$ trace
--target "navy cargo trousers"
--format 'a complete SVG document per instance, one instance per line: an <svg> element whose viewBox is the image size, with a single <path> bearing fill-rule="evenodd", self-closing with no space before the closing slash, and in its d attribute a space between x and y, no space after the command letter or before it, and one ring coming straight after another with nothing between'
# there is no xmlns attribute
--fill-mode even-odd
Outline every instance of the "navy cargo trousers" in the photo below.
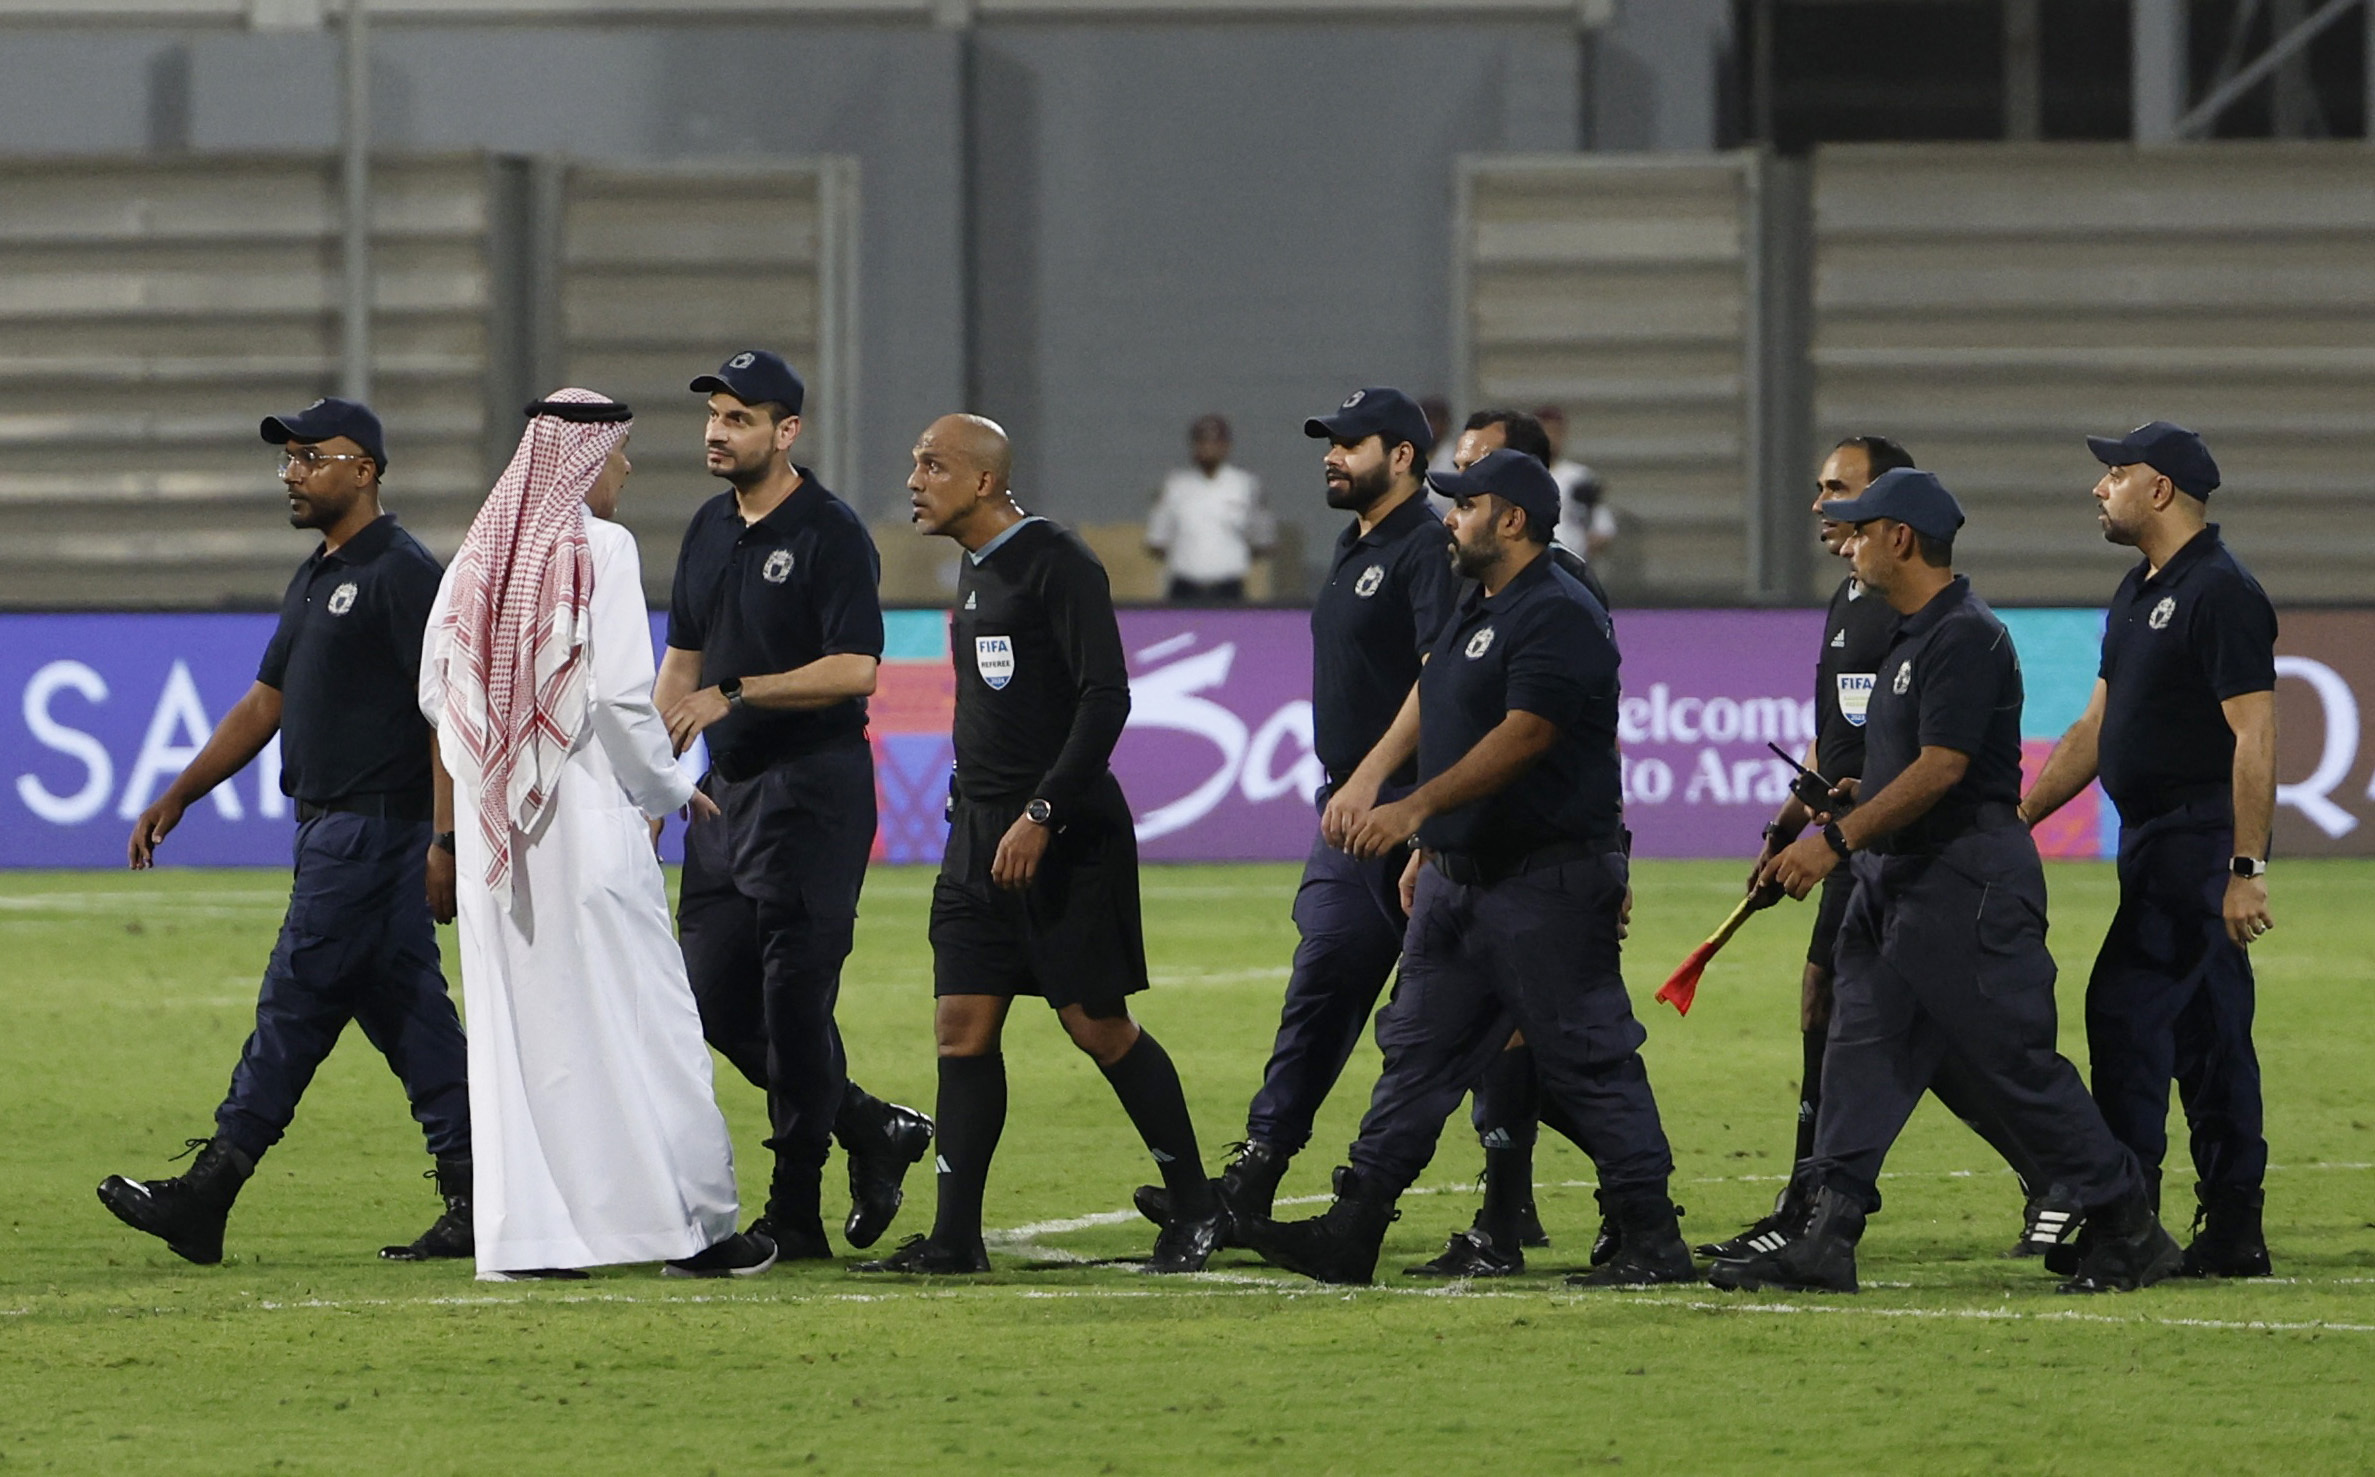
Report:
<svg viewBox="0 0 2375 1477"><path fill-rule="evenodd" d="M2034 1166L2033 1192L2061 1190L2092 1210L2143 1185L2135 1156L2115 1138L2068 1060L2058 1054L2054 962L2046 947L2046 895L2041 863L2027 829L2012 824L1966 833L1932 852L1901 855L1861 853L1852 859L1857 885L1837 948L1833 1011L1810 1175L1877 1208L1881 1163L1923 1094L1951 1061L1974 1100L1969 1107L2002 1126Z"/></svg>
<svg viewBox="0 0 2375 1477"><path fill-rule="evenodd" d="M443 974L424 885L431 824L330 811L301 823L294 840L294 877L289 907L262 983L254 1026L216 1119L217 1134L254 1160L278 1142L293 1119L299 1100L349 1022L356 1022L400 1079L433 1156L466 1158L471 1151L466 1044Z"/></svg>
<svg viewBox="0 0 2375 1477"><path fill-rule="evenodd" d="M2261 1080L2252 1038L2256 983L2245 951L2226 934L2222 910L2232 851L2232 813L2223 799L2196 802L2122 829L2118 861L2120 902L2093 969L2085 999L2093 1094L2113 1132L2156 1176L2167 1150L2168 1087L2174 1078L2189 1127L2194 1164L2205 1191L2257 1189L2269 1159L2263 1130Z"/></svg>

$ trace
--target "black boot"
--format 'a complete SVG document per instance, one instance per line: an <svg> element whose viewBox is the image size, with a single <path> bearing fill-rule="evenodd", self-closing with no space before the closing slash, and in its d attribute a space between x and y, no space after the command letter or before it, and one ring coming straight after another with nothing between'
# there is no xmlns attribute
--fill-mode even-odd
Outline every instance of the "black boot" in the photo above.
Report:
<svg viewBox="0 0 2375 1477"><path fill-rule="evenodd" d="M2151 1209L2148 1191L2140 1189L2119 1200L2089 1212L2084 1235L2085 1254L2075 1274L2056 1290L2076 1294L2139 1290L2180 1272L2185 1256Z"/></svg>
<svg viewBox="0 0 2375 1477"><path fill-rule="evenodd" d="M762 1234L737 1231L691 1257L668 1261L663 1264L662 1276L678 1278L716 1278L754 1276L768 1271L776 1262L777 1250L773 1242Z"/></svg>
<svg viewBox="0 0 2375 1477"><path fill-rule="evenodd" d="M475 1249L472 1201L472 1160L467 1157L441 1157L425 1176L434 1180L446 1209L428 1230L409 1244L382 1247L379 1254L384 1259L407 1262L472 1257Z"/></svg>
<svg viewBox="0 0 2375 1477"><path fill-rule="evenodd" d="M2263 1230L2264 1192L2258 1187L2211 1187L2197 1184L2197 1208L2192 1242L2184 1249L2181 1275L2192 1277L2244 1278L2272 1276L2272 1265Z"/></svg>
<svg viewBox="0 0 2375 1477"><path fill-rule="evenodd" d="M747 1229L748 1233L766 1238L778 1247L778 1261L832 1260L834 1255L821 1220L821 1167L787 1165L779 1160L772 1178L769 1197L762 1214Z"/></svg>
<svg viewBox="0 0 2375 1477"><path fill-rule="evenodd" d="M1288 1153L1256 1139L1231 1144L1232 1159L1219 1177L1209 1182L1224 1211L1219 1246L1246 1246L1243 1228L1271 1218L1277 1188L1292 1157ZM1171 1221L1169 1192L1160 1185L1140 1185L1133 1193L1133 1204L1142 1216L1160 1227L1167 1227Z"/></svg>
<svg viewBox="0 0 2375 1477"><path fill-rule="evenodd" d="M1770 1213L1735 1235L1725 1240L1698 1245L1695 1249L1698 1254L1720 1260L1744 1260L1758 1254L1777 1250L1793 1236L1801 1232L1809 1213L1810 1196L1797 1176L1793 1175L1778 1195Z"/></svg>
<svg viewBox="0 0 2375 1477"><path fill-rule="evenodd" d="M1355 1169L1340 1166L1334 1173L1335 1200L1321 1217L1297 1222L1256 1221L1248 1227L1250 1245L1272 1264L1326 1283L1361 1284L1371 1283L1387 1227L1400 1216L1394 1203L1398 1196L1365 1182Z"/></svg>
<svg viewBox="0 0 2375 1477"><path fill-rule="evenodd" d="M1618 1245L1611 1259L1590 1271L1568 1277L1567 1285L1579 1287L1618 1287L1696 1281L1700 1274L1679 1229L1677 1208L1662 1188L1653 1191L1595 1192L1606 1216L1618 1225Z"/></svg>
<svg viewBox="0 0 2375 1477"><path fill-rule="evenodd" d="M985 1248L977 1237L965 1246L949 1247L925 1235L909 1236L891 1255L880 1259L857 1263L852 1270L863 1273L892 1273L927 1276L984 1274L991 1270Z"/></svg>
<svg viewBox="0 0 2375 1477"><path fill-rule="evenodd" d="M243 1183L254 1173L254 1161L223 1139L187 1139L185 1152L198 1151L190 1168L178 1177L141 1182L117 1175L107 1177L96 1189L101 1202L125 1224L164 1240L170 1251L195 1264L214 1265L221 1261L223 1237L228 1215Z"/></svg>
<svg viewBox="0 0 2375 1477"><path fill-rule="evenodd" d="M871 1247L890 1225L903 1203L903 1175L928 1152L934 1135L934 1121L915 1109L883 1102L880 1120L843 1139L851 1204L843 1232L851 1247Z"/></svg>
<svg viewBox="0 0 2375 1477"><path fill-rule="evenodd" d="M1501 1248L1484 1230L1472 1228L1451 1235L1443 1252L1433 1259L1404 1269L1406 1276L1451 1279L1468 1279L1513 1276L1525 1271L1523 1250L1515 1246Z"/></svg>
<svg viewBox="0 0 2375 1477"><path fill-rule="evenodd" d="M1865 1226L1866 1212L1862 1203L1837 1189L1825 1186L1814 1189L1808 1200L1808 1216L1803 1230L1778 1248L1745 1258L1716 1261L1707 1278L1712 1285L1726 1290L1857 1291L1855 1251Z"/></svg>

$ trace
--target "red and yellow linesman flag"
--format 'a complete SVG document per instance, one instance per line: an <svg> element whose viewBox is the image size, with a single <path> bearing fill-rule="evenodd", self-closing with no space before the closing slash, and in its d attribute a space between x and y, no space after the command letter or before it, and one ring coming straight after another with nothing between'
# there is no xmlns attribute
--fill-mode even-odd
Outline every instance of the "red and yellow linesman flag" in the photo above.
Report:
<svg viewBox="0 0 2375 1477"><path fill-rule="evenodd" d="M1773 904L1782 892L1776 885L1754 890L1744 896L1714 933L1698 945L1656 993L1656 1000L1673 1005L1679 1015L1687 1015L1694 1000L1697 987L1707 965L1743 925L1751 914Z"/></svg>

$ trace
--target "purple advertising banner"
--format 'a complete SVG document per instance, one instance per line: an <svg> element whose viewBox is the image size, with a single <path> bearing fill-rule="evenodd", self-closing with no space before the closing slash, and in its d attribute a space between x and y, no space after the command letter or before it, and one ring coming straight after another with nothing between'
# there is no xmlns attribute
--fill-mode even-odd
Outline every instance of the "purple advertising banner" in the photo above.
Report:
<svg viewBox="0 0 2375 1477"><path fill-rule="evenodd" d="M1302 611L1124 610L1119 617L1130 670L1132 713L1113 765L1136 815L1142 857L1161 860L1298 859L1307 853L1317 828L1313 797L1326 777L1314 752L1308 615Z"/></svg>
<svg viewBox="0 0 2375 1477"><path fill-rule="evenodd" d="M130 824L197 753L213 726L252 683L271 615L0 615L0 867L122 867ZM1298 860L1315 833L1308 613L1297 610L1135 609L1120 613L1134 709L1114 759L1148 860ZM1820 611L1619 611L1624 690L1620 715L1627 819L1644 858L1747 857L1785 790L1789 770L1765 745L1802 752L1813 725L1812 677ZM2286 613L2278 663L2282 727L2277 843L2283 853L2365 853L2373 847L2375 681L2358 655L2375 647L2375 616L2366 612ZM891 643L872 710L882 822L876 857L905 863L937 860L948 771L949 670L944 612L888 612ZM279 789L277 746L188 813L160 855L170 865L286 865L294 814ZM2021 652L2026 686L2024 759L2032 771L2088 701L2100 637L2100 611L2003 611ZM2038 832L2051 856L2105 856L2116 846L2116 814L2091 790Z"/></svg>

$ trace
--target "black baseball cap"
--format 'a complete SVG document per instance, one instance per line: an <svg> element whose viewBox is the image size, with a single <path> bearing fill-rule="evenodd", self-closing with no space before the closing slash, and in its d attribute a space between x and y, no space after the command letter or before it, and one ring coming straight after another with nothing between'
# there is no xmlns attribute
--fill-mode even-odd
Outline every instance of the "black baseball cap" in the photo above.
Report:
<svg viewBox="0 0 2375 1477"><path fill-rule="evenodd" d="M1354 391L1331 416L1307 418L1304 429L1308 437L1351 443L1381 434L1393 442L1409 442L1422 453L1431 452L1435 442L1433 430L1417 402L1396 388L1370 387Z"/></svg>
<svg viewBox="0 0 2375 1477"><path fill-rule="evenodd" d="M772 402L782 403L794 417L803 412L805 383L780 355L764 350L748 350L730 357L715 373L694 378L689 385L692 391L705 393L722 391L750 405Z"/></svg>
<svg viewBox="0 0 2375 1477"><path fill-rule="evenodd" d="M357 443L384 473L386 462L383 427L379 418L366 405L349 400L331 397L319 399L298 413L265 417L260 424L261 439L270 444L312 444L343 436Z"/></svg>
<svg viewBox="0 0 2375 1477"><path fill-rule="evenodd" d="M1819 505L1821 518L1851 525L1884 518L1908 525L1921 534L1935 539L1951 540L1966 520L1958 502L1933 473L1913 468L1895 468L1874 479L1857 498L1827 501Z"/></svg>
<svg viewBox="0 0 2375 1477"><path fill-rule="evenodd" d="M2146 464L2169 479L2178 489L2198 499L2206 499L2220 484L2220 471L2201 437L2190 429L2158 419L2117 438L2093 436L2085 438L2090 451L2107 466Z"/></svg>
<svg viewBox="0 0 2375 1477"><path fill-rule="evenodd" d="M1561 489L1544 464L1527 453L1502 447L1486 454L1461 472L1430 473L1426 479L1431 490L1456 500L1467 500L1490 494L1524 511L1531 529L1546 533L1557 524L1561 507Z"/></svg>

